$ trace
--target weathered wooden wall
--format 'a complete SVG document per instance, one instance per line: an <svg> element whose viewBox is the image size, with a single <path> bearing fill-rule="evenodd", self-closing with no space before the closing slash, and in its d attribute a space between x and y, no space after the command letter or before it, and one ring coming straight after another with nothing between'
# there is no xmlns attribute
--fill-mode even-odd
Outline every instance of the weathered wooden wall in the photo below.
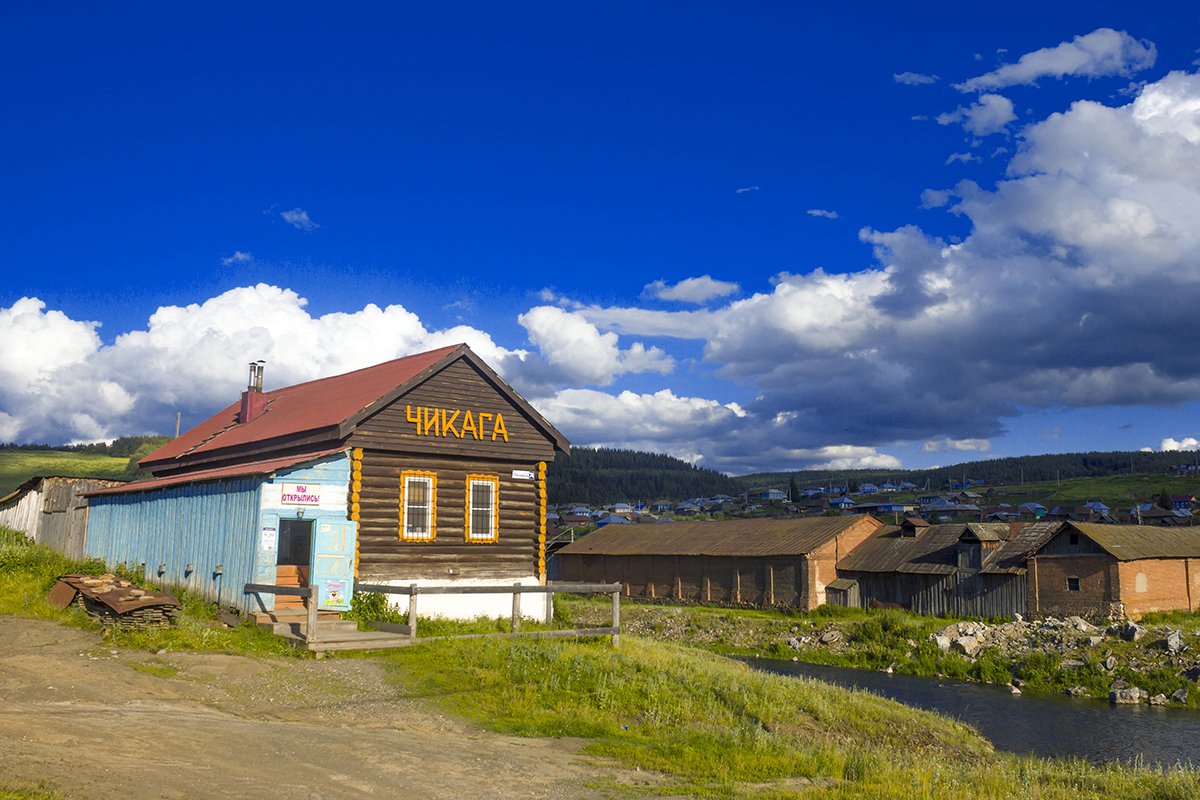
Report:
<svg viewBox="0 0 1200 800"><path fill-rule="evenodd" d="M0 524L21 531L38 543L45 544L73 559L84 558L88 510L87 501L82 495L87 492L116 485L121 482L101 479L66 477L55 476L43 478L21 496L10 501L0 512Z"/></svg>
<svg viewBox="0 0 1200 800"><path fill-rule="evenodd" d="M990 617L1009 616L1015 613L1028 614L1026 580L1022 574L981 574L973 570L962 570L949 574L895 573L847 573L843 575L858 581L860 606L864 608L897 606L927 615L972 616Z"/></svg>
<svg viewBox="0 0 1200 800"><path fill-rule="evenodd" d="M42 510L42 496L39 485L27 489L20 495L12 499L0 509L0 525L26 534L30 539L34 539L36 535Z"/></svg>

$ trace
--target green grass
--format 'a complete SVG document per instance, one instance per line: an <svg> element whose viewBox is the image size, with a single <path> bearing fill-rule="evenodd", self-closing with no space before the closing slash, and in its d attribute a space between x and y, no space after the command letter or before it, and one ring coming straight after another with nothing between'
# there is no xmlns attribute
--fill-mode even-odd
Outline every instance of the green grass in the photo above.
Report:
<svg viewBox="0 0 1200 800"><path fill-rule="evenodd" d="M56 475L113 479L124 479L130 459L80 452L48 451L0 451L0 496L6 495L30 477L37 475L47 476Z"/></svg>
<svg viewBox="0 0 1200 800"><path fill-rule="evenodd" d="M426 698L492 729L522 736L573 736L589 740L584 751L669 777L657 791L705 797L908 798L1188 798L1200 796L1200 774L1192 770L1169 771L1119 766L1095 767L1079 761L1051 761L993 753L983 738L956 722L863 693L841 690L815 681L757 673L736 662L680 646L624 636L618 650L603 641L442 641L383 655L392 666L395 679L415 696Z"/></svg>
<svg viewBox="0 0 1200 800"><path fill-rule="evenodd" d="M21 788L9 786L10 787L0 787L0 800L59 800L63 796L47 789L37 788Z"/></svg>
<svg viewBox="0 0 1200 800"><path fill-rule="evenodd" d="M1107 636L1100 645L1069 650L1068 657L1082 661L1082 666L1066 669L1062 655L1036 652L1011 657L986 647L973 661L956 652L942 652L929 637L953 621L895 609L869 610L822 606L811 612L784 612L773 610L670 605L626 600L622 605L624 628L658 640L679 642L720 654L804 661L822 665L880 671L890 666L897 672L925 677L939 677L1004 685L1018 678L1025 680L1024 692L1061 695L1074 686L1082 686L1092 698L1107 698L1108 688L1117 677L1150 693L1169 695L1182 687L1188 690L1188 706L1200 707L1200 690L1167 663L1157 667L1147 655L1161 635L1153 635L1136 644ZM579 624L595 623L609 613L607 601L563 596L556 599L556 607ZM1174 613L1147 616L1142 622L1151 626L1166 625L1187 631L1200 630L1200 614ZM815 642L816 637L832 626L843 634L844 643L832 648ZM1110 652L1118 661L1112 673L1101 668L1100 663ZM811 639L797 650L785 642L791 637Z"/></svg>
<svg viewBox="0 0 1200 800"><path fill-rule="evenodd" d="M100 560L73 561L47 546L30 544L22 534L0 527L0 613L56 621L88 629L99 629L79 608L56 609L46 602L46 597L60 575L68 573L101 574L111 571L121 574L120 568L111 569ZM160 629L108 631L104 634L106 641L117 646L154 650L165 649L268 655L296 656L304 652L287 641L259 629L249 622L235 628L225 628L216 623L216 610L210 603L180 588L150 586L174 593L183 606L178 625ZM135 580L133 575L124 574L125 579Z"/></svg>
<svg viewBox="0 0 1200 800"><path fill-rule="evenodd" d="M171 678L176 677L179 673L179 669L176 665L161 662L157 663L153 662L141 662L130 664L131 668L140 673L161 678Z"/></svg>
<svg viewBox="0 0 1200 800"><path fill-rule="evenodd" d="M1105 798L1173 800L1200 796L1200 775L1194 770L1157 770L1131 766L1095 767L1079 761L1050 761L996 754L982 737L961 723L860 692L848 691L810 680L765 674L709 652L624 634L617 650L605 640L445 640L375 655L410 696L421 698L494 730L522 736L566 736L586 738L585 752L666 776L635 787L610 778L614 795L657 793L719 798L995 798L1026 797L1038 800ZM13 533L0 531L0 611L95 627L77 610L58 611L46 605L43 598L61 571L103 571L99 562L72 562ZM214 626L212 606L184 593L180 627L173 630L112 634L111 643L137 647L228 652L256 656L301 654L298 650L249 626L228 630ZM861 624L864 641L885 645L913 630L903 615L837 612L818 616L821 625L833 618ZM507 628L507 621L488 620L462 624L439 623L443 633ZM31 800L55 798L38 787L5 787L0 799ZM805 619L750 610L740 617L784 625ZM149 661L139 667L147 675L173 677L172 667Z"/></svg>
<svg viewBox="0 0 1200 800"><path fill-rule="evenodd" d="M1114 514L1123 518L1135 502L1154 502L1163 489L1170 495L1200 495L1200 481L1195 477L1172 477L1156 474L1136 474L1070 479L1059 482L1049 481L1018 486L984 487L991 502L1008 502L1013 505L1029 500L1036 501L1050 508L1054 506L1079 506L1092 500L1100 500L1111 507Z"/></svg>

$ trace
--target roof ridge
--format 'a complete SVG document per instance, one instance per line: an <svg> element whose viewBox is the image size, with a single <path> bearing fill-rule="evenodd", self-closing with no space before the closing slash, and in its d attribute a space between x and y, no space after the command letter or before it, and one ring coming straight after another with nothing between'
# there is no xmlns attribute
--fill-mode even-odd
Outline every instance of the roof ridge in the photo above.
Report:
<svg viewBox="0 0 1200 800"><path fill-rule="evenodd" d="M464 342L439 348L410 354L349 371L284 386L264 392L263 395L277 395L329 381L343 379L361 373L384 368L402 361L418 357L424 357L443 352L448 353L456 349L464 349L468 347Z"/></svg>

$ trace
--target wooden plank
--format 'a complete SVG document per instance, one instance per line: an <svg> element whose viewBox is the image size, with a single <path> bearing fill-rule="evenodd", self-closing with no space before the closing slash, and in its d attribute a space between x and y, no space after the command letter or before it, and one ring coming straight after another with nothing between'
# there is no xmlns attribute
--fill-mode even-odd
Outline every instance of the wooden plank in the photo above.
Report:
<svg viewBox="0 0 1200 800"><path fill-rule="evenodd" d="M451 636L426 637L414 640L414 644L419 643L452 639L474 639L495 638L500 639L523 638L563 638L593 636L609 636L618 637L619 629L608 627L582 629L534 631L524 631L517 633L500 633L466 634Z"/></svg>
<svg viewBox="0 0 1200 800"><path fill-rule="evenodd" d="M291 587L266 584L246 583L244 589L244 593L249 594L255 593L301 597L308 597L312 591L311 587Z"/></svg>
<svg viewBox="0 0 1200 800"><path fill-rule="evenodd" d="M620 591L615 591L611 593L612 605L612 623L611 628L612 644L614 648L619 645L620 623Z"/></svg>
<svg viewBox="0 0 1200 800"><path fill-rule="evenodd" d="M532 584L503 584L463 586L428 586L419 588L420 594L492 594L499 593L544 594L562 593L573 594L608 594L621 591L621 583L553 583L548 585ZM369 583L357 583L354 590L371 593L409 595L417 585L399 586Z"/></svg>

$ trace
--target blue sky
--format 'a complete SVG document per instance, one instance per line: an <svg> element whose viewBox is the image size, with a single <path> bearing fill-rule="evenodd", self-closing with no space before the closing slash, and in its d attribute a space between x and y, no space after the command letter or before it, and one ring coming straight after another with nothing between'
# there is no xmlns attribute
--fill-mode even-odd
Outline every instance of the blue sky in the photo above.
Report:
<svg viewBox="0 0 1200 800"><path fill-rule="evenodd" d="M202 16L153 5L60 5L0 11L4 165L0 209L0 441L82 441L172 428L176 411L193 424L237 396L246 360L266 358L268 387L318 377L453 341L467 340L576 442L667 451L725 471L832 466L924 466L1006 455L1079 450L1196 447L1200 376L1193 324L1200 295L1200 12L1174 4L1091 3L922 5L681 4L364 6L344 13L306 4L206 7Z"/></svg>

